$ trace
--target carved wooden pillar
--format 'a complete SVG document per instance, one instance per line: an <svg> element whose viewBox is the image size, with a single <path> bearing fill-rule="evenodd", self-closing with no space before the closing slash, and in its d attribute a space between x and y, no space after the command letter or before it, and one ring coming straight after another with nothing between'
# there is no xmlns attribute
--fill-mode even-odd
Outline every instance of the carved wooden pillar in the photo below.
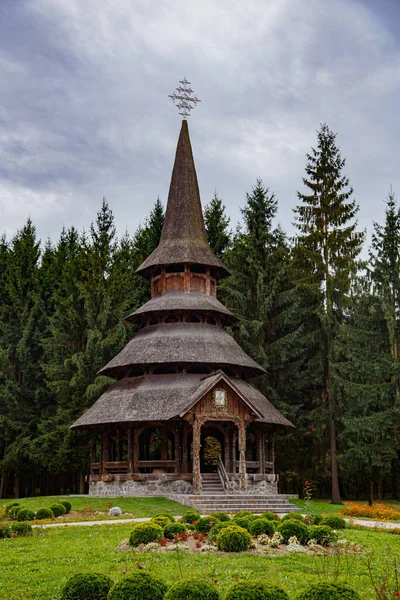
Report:
<svg viewBox="0 0 400 600"><path fill-rule="evenodd" d="M232 473L236 473L236 451L237 435L237 431L236 427L233 427L232 436L232 452L231 456L232 466Z"/></svg>
<svg viewBox="0 0 400 600"><path fill-rule="evenodd" d="M134 462L133 458L134 454L133 449L133 432L131 427L129 427L127 431L128 443L128 473L130 474L134 472Z"/></svg>
<svg viewBox="0 0 400 600"><path fill-rule="evenodd" d="M97 439L93 445L92 443L91 450L91 471L92 469L93 463L97 462L96 461L96 447L98 443Z"/></svg>
<svg viewBox="0 0 400 600"><path fill-rule="evenodd" d="M122 428L118 428L117 432L118 438L118 455L116 458L117 461L122 461L123 459L123 443L124 429Z"/></svg>
<svg viewBox="0 0 400 600"><path fill-rule="evenodd" d="M260 434L260 462L260 473L265 474L265 464L266 460L265 453L265 431L261 431Z"/></svg>
<svg viewBox="0 0 400 600"><path fill-rule="evenodd" d="M177 473L181 472L181 431L180 429L176 429L174 433L175 457L175 467L174 472Z"/></svg>
<svg viewBox="0 0 400 600"><path fill-rule="evenodd" d="M274 439L274 432L270 432L268 437L269 447L269 459L272 464L272 473L275 473L275 458Z"/></svg>
<svg viewBox="0 0 400 600"><path fill-rule="evenodd" d="M240 484L241 489L246 489L247 485L246 476L246 425L244 421L238 425L239 433L239 443L240 469L239 469L241 477L241 486Z"/></svg>
<svg viewBox="0 0 400 600"><path fill-rule="evenodd" d="M193 493L198 495L201 491L201 483L200 460L201 438L201 423L196 417L193 424Z"/></svg>
<svg viewBox="0 0 400 600"><path fill-rule="evenodd" d="M109 441L107 431L102 431L101 438L101 467L100 467L102 475L106 473L105 466L105 464L108 460Z"/></svg>
<svg viewBox="0 0 400 600"><path fill-rule="evenodd" d="M189 453L188 442L188 426L186 422L183 423L182 434L182 463L181 467L182 473L188 473L188 457Z"/></svg>
<svg viewBox="0 0 400 600"><path fill-rule="evenodd" d="M136 426L133 430L133 472L138 474L139 470L139 432Z"/></svg>
<svg viewBox="0 0 400 600"><path fill-rule="evenodd" d="M223 431L224 433L224 463L225 469L228 473L230 469L230 447L229 440L230 442L229 430L229 426L225 426Z"/></svg>

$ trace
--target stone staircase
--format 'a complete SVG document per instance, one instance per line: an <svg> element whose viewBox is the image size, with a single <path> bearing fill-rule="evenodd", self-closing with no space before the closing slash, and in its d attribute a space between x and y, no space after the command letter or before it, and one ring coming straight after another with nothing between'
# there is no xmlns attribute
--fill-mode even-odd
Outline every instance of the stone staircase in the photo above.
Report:
<svg viewBox="0 0 400 600"><path fill-rule="evenodd" d="M202 474L202 490L201 494L195 495L193 494L185 497L185 504L189 505L197 509L203 514L207 514L217 511L222 511L235 513L243 510L247 510L254 513L272 512L277 513L285 513L298 511L296 506L288 502L289 499L297 497L293 495L276 494L272 495L257 495L229 494L225 493L221 480L217 472L208 474Z"/></svg>

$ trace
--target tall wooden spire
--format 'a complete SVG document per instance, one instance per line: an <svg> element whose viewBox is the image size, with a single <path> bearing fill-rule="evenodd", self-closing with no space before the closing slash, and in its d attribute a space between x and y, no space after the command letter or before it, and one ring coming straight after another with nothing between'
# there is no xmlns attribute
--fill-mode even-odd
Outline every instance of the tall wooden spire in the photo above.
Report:
<svg viewBox="0 0 400 600"><path fill-rule="evenodd" d="M183 120L177 146L169 193L165 219L159 246L142 264L136 271L144 277L151 277L154 268L164 265L184 263L204 265L215 269L219 279L230 274L208 245L201 204L199 189L190 140L187 121Z"/></svg>

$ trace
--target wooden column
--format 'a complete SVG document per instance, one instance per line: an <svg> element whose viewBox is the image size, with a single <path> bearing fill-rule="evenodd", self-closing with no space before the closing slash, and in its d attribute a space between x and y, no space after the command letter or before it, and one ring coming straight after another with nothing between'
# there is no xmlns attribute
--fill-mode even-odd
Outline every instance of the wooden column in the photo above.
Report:
<svg viewBox="0 0 400 600"><path fill-rule="evenodd" d="M108 460L108 436L107 432L103 430L101 434L101 447L100 474L103 475L106 473L105 468L105 464Z"/></svg>
<svg viewBox="0 0 400 600"><path fill-rule="evenodd" d="M177 429L174 433L175 451L175 473L177 473L181 472L181 429Z"/></svg>
<svg viewBox="0 0 400 600"><path fill-rule="evenodd" d="M182 426L182 460L181 465L182 473L188 473L188 458L189 454L188 441L188 425L185 421Z"/></svg>
<svg viewBox="0 0 400 600"><path fill-rule="evenodd" d="M133 449L133 431L131 427L129 427L127 431L128 443L128 473L130 474L134 472L134 462L133 458L134 454Z"/></svg>
<svg viewBox="0 0 400 600"><path fill-rule="evenodd" d="M233 427L232 438L232 452L231 456L232 466L232 473L236 473L236 451L237 435L237 431L235 426Z"/></svg>
<svg viewBox="0 0 400 600"><path fill-rule="evenodd" d="M245 421L239 425L239 446L240 464L241 486L242 489L246 489L247 485L246 478L246 426Z"/></svg>
<svg viewBox="0 0 400 600"><path fill-rule="evenodd" d="M260 434L261 439L260 450L261 450L260 459L261 467L260 472L265 475L265 464L266 460L265 453L265 441L266 437L265 435L265 431L261 431Z"/></svg>
<svg viewBox="0 0 400 600"><path fill-rule="evenodd" d="M271 463L272 461L272 472L275 473L275 459L274 440L274 432L270 432L268 437L269 447L269 459Z"/></svg>
<svg viewBox="0 0 400 600"><path fill-rule="evenodd" d="M139 460L139 432L136 426L133 430L133 473L138 473L139 471L139 464L138 466Z"/></svg>
<svg viewBox="0 0 400 600"><path fill-rule="evenodd" d="M163 460L167 460L168 458L168 431L166 427L161 427L162 440L161 447L161 459Z"/></svg>
<svg viewBox="0 0 400 600"><path fill-rule="evenodd" d="M224 463L225 469L228 473L230 469L229 467L230 463L230 457L229 452L230 448L229 439L229 427L225 426L224 429Z"/></svg>
<svg viewBox="0 0 400 600"><path fill-rule="evenodd" d="M193 493L198 495L201 491L201 483L200 460L200 453L201 445L200 441L201 437L201 423L195 418L193 425Z"/></svg>
<svg viewBox="0 0 400 600"><path fill-rule="evenodd" d="M117 432L118 438L118 457L116 457L117 462L118 461L122 461L123 459L123 443L124 429L122 428L118 428Z"/></svg>

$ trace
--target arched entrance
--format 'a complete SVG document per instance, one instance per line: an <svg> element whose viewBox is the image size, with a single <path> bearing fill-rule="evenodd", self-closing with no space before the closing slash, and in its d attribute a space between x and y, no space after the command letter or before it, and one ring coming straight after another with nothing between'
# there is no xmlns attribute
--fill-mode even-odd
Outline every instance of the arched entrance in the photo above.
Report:
<svg viewBox="0 0 400 600"><path fill-rule="evenodd" d="M218 427L212 426L203 426L201 433L200 469L202 473L216 473L217 469L218 457L220 456L223 462L225 458L225 445L224 434Z"/></svg>

